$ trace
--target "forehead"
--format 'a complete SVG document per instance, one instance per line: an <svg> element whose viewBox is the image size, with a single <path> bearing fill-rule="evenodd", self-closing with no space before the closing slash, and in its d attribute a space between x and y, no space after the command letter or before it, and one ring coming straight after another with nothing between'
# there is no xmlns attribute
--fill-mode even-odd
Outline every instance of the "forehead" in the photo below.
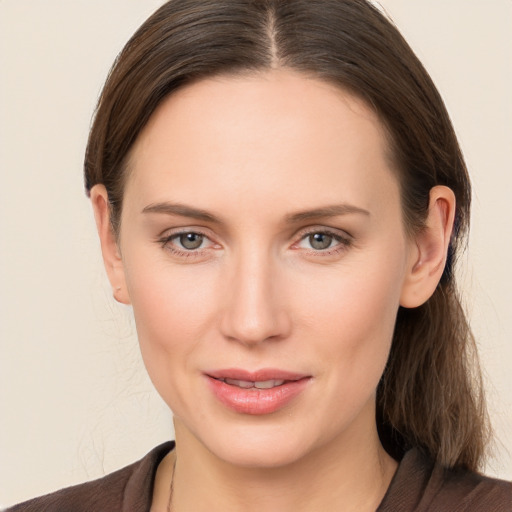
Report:
<svg viewBox="0 0 512 512"><path fill-rule="evenodd" d="M359 98L331 84L293 72L280 70L241 76L224 76L202 80L180 90L166 99L155 112L137 140L131 153L127 191L136 190L140 201L178 199L183 201L200 200L205 208L218 197L231 198L237 196L261 200L265 198L295 207L307 207L309 202L360 201L365 209L386 186L397 187L388 162L385 131L376 114Z"/></svg>

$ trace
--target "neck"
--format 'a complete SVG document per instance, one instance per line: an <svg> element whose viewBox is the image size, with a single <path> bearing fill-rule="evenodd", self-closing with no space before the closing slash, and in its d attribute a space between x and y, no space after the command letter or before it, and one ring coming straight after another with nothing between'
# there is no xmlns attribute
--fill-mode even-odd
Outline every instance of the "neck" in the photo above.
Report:
<svg viewBox="0 0 512 512"><path fill-rule="evenodd" d="M374 422L372 428L365 431L360 429L342 439L335 439L310 453L305 457L285 466L268 468L251 468L236 466L219 459L202 445L193 435L177 423L176 428L176 462L173 484L172 512L191 510L199 512L262 511L275 512L344 511L375 511L383 497L398 464L382 449ZM165 477L167 490L172 476L173 459L167 461L168 470Z"/></svg>

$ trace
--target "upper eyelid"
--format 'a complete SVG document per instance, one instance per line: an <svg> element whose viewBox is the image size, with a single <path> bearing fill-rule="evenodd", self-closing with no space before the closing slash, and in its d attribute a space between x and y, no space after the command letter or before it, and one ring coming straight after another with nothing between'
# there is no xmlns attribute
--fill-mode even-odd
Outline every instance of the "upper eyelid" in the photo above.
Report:
<svg viewBox="0 0 512 512"><path fill-rule="evenodd" d="M205 238L210 242L209 247L217 244L208 234L204 232L200 229L194 228L175 228L173 229L167 229L161 232L157 237L156 241L163 246L175 241L180 235L192 233L199 235ZM190 253L200 252L209 248L207 247L187 250L186 248L181 248L180 249L178 245L176 250L185 252Z"/></svg>
<svg viewBox="0 0 512 512"><path fill-rule="evenodd" d="M211 234L211 230L206 229L199 227L192 226L188 227L176 228L167 228L163 230L158 234L158 238L170 238L174 236L177 236L182 234L193 233L204 236L210 239L212 238Z"/></svg>
<svg viewBox="0 0 512 512"><path fill-rule="evenodd" d="M291 249L297 250L301 249L307 253L309 253L320 256L324 256L332 255L348 248L348 247L353 245L353 236L346 231L338 228L332 228L324 226L310 226L301 230L295 235L295 241L291 244ZM326 234L334 238L337 243L332 247L321 250L298 247L300 243L304 241L309 236L317 233Z"/></svg>
<svg viewBox="0 0 512 512"><path fill-rule="evenodd" d="M296 232L295 237L300 239L306 236L316 233L324 233L338 237L351 239L354 237L347 231L339 228L335 228L326 226L315 225L313 226L309 226L301 229Z"/></svg>

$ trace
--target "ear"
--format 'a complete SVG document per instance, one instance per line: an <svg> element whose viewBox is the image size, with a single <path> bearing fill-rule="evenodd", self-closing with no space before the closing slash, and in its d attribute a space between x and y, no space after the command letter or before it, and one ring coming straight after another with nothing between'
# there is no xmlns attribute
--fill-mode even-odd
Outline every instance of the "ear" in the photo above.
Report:
<svg viewBox="0 0 512 512"><path fill-rule="evenodd" d="M418 307L427 301L433 294L440 280L444 270L454 222L456 200L453 192L450 188L443 186L436 186L430 190L429 208L425 226L415 237L411 244L412 248L408 264L407 273L402 290L400 305L407 308Z"/></svg>
<svg viewBox="0 0 512 512"><path fill-rule="evenodd" d="M130 300L126 285L124 269L119 248L112 226L110 216L110 209L107 191L103 184L99 184L92 187L90 192L90 196L101 246L104 264L107 274L109 280L113 290L113 296L119 302L125 304L129 304Z"/></svg>

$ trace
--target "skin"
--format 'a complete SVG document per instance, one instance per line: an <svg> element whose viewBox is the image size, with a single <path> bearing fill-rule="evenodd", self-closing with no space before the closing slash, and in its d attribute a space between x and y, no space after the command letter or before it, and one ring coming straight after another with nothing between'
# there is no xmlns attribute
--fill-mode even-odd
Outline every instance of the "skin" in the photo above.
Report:
<svg viewBox="0 0 512 512"><path fill-rule="evenodd" d="M174 413L177 449L164 460L158 469L152 511L166 510L175 455L177 459L172 507L176 511L251 511L376 510L398 465L380 445L375 422L375 392L388 356L398 306L417 307L433 293L443 271L453 220L455 198L449 188L432 188L426 228L415 238L408 237L403 223L398 180L388 158L385 134L377 116L360 100L336 87L291 71L275 70L264 73L202 80L174 94L161 104L138 138L131 153L119 237L110 232L106 192L102 184L94 187L91 194L106 267L117 300L133 305L142 354L152 382ZM234 367L252 370L270 367L311 375L305 391L278 412L257 416L234 412L220 403L205 384L204 371ZM199 250L187 250L180 243L179 233L201 233L203 242ZM168 204L179 204L208 213L212 218L192 216L189 211L172 212ZM330 247L320 250L312 245L312 233L323 234Z"/></svg>

